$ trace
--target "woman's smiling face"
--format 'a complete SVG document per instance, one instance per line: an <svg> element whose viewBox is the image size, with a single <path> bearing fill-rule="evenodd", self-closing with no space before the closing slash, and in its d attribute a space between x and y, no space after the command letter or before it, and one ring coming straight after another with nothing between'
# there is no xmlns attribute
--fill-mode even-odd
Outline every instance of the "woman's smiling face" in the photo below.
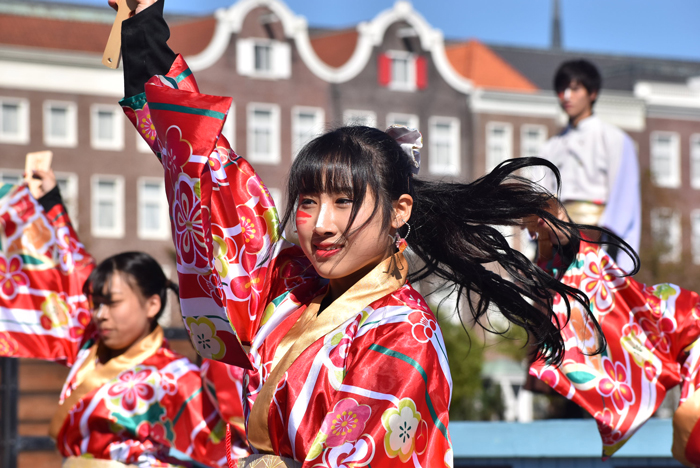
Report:
<svg viewBox="0 0 700 468"><path fill-rule="evenodd" d="M373 215L375 204L375 196L368 190L352 226L348 227L353 207L352 195L341 193L303 194L299 197L296 215L296 225L301 248L310 260L319 275L330 280L341 280L349 285L353 284L384 259L390 255L391 235L390 229L383 228L380 209Z"/></svg>

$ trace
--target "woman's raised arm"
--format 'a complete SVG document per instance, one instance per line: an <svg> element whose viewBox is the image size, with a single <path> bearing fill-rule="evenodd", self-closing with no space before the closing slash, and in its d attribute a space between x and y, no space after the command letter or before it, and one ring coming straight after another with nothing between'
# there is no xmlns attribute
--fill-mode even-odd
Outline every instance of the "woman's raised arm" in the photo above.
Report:
<svg viewBox="0 0 700 468"><path fill-rule="evenodd" d="M121 101L124 111L163 164L173 237L176 249L182 313L194 344L201 356L236 365L248 365L239 342L250 343L259 326L265 306L273 299L299 282L302 273L308 270L301 250L282 240L278 228L278 218L271 196L249 163L235 153L221 132L232 102L230 98L202 94L183 58L177 55L167 71L148 80L142 93L130 96ZM122 46L125 68L126 91L139 91L138 77L145 75L144 67L154 71L168 61L169 49L165 43L169 35L162 13L162 0L124 22L122 31ZM141 58L132 61L132 51ZM157 67L147 62L154 57Z"/></svg>
<svg viewBox="0 0 700 468"><path fill-rule="evenodd" d="M79 241L68 217L52 173L37 172L37 177L45 181L43 195L39 200L34 199L26 186L0 185L0 231L2 238L0 249L0 356L37 358L72 365L82 344L90 333L88 329L91 319L88 302L82 292L82 285L94 267L94 261Z"/></svg>

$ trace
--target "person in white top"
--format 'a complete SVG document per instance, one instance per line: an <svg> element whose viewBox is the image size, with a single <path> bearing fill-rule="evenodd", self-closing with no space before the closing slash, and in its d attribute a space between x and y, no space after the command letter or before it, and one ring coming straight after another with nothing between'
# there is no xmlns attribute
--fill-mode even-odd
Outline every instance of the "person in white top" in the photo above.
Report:
<svg viewBox="0 0 700 468"><path fill-rule="evenodd" d="M558 195L572 220L577 223L605 227L623 239L638 253L641 233L641 206L639 164L634 144L631 138L620 129L603 121L592 112L601 87L601 77L596 67L585 59L564 62L559 68L554 79L554 87L563 110L569 117L568 125L561 133L547 141L543 147L540 156L554 163L561 173L561 184ZM620 267L627 271L632 271L632 259L623 253L609 252L617 261ZM551 171L539 182L554 194L557 188L554 176Z"/></svg>

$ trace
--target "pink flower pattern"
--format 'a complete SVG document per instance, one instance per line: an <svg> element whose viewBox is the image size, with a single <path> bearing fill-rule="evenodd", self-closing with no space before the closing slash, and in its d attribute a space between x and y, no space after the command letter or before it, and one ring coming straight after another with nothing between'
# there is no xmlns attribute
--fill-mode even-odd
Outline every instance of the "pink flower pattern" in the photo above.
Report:
<svg viewBox="0 0 700 468"><path fill-rule="evenodd" d="M347 442L351 442L358 439L365 429L365 425L371 414L371 407L359 404L352 398L347 398L337 402L332 411L327 414L322 424L320 431L328 436L325 443L330 447L338 447Z"/></svg>
<svg viewBox="0 0 700 468"><path fill-rule="evenodd" d="M664 353L669 353L671 350L671 333L675 331L676 328L674 320L668 317L662 317L656 324L650 320L643 318L640 321L640 325L646 335L647 339L646 346L652 350L656 349Z"/></svg>
<svg viewBox="0 0 700 468"><path fill-rule="evenodd" d="M602 378L598 384L598 390L600 394L606 397L612 397L613 402L618 412L622 411L626 404L630 404L634 402L634 394L632 389L627 382L627 371L624 365L619 362L613 363L609 358L603 357L603 366L607 376Z"/></svg>
<svg viewBox="0 0 700 468"><path fill-rule="evenodd" d="M206 266L207 250L203 222L202 205L194 190L186 180L180 180L177 186L176 198L173 204L173 222L175 229L175 238L177 249L183 263L188 266L193 266L197 268L202 268Z"/></svg>
<svg viewBox="0 0 700 468"><path fill-rule="evenodd" d="M122 407L128 411L133 411L137 408L139 400L150 401L155 396L155 390L147 381L152 372L150 369L144 369L137 371L131 369L119 375L117 382L110 387L107 394L112 397L120 397Z"/></svg>

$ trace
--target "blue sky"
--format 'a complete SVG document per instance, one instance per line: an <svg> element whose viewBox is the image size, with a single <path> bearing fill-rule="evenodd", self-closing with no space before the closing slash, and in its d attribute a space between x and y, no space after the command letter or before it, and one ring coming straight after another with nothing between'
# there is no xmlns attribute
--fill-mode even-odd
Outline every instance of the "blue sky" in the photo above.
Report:
<svg viewBox="0 0 700 468"><path fill-rule="evenodd" d="M571 50L700 60L700 0L561 0L563 41L564 48ZM447 38L476 38L489 43L544 47L548 46L550 37L551 0L413 0L413 5L433 26L441 29ZM379 12L394 5L392 0L285 0L290 8L298 14L305 16L310 24L315 26L344 27L372 18ZM167 0L166 9L175 13L208 14L219 8L230 6L234 0ZM98 5L107 5L107 0L57 0Z"/></svg>

